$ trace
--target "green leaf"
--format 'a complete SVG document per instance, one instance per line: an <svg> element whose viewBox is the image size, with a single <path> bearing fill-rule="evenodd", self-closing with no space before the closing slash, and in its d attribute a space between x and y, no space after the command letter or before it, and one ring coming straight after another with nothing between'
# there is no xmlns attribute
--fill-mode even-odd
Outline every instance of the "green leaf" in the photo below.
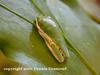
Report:
<svg viewBox="0 0 100 75"><path fill-rule="evenodd" d="M75 1L71 0L73 2L66 2L66 4L65 4L58 0L19 0L21 1L15 0L0 0L0 49L2 53L6 56L6 58L24 66L25 67L33 67L31 68L38 67L42 67L40 68L46 67L46 68L50 67L59 68L63 68L67 67L67 70L63 71L64 70L49 70L45 71L37 70L33 70L29 72L26 72L27 75L75 75L99 75L100 73L99 68L100 70L100 62L99 57L100 57L99 53L100 45L99 47L100 41L100 26L89 17L86 14L81 8L78 4L77 1L74 5L70 5ZM66 43L66 46L68 46L70 54L70 56L67 60L67 61L61 64L56 61L51 54L45 43L41 37L38 33L34 25L34 21L39 15L48 15L52 17L58 25L62 31L63 36L64 35ZM4 72L6 73L1 73L1 75L5 75L8 73ZM17 75L21 75L25 73L19 74L21 73L17 73ZM12 75L15 73L11 72ZM6 61L3 62L7 63ZM75 7L76 5L76 9ZM1 57L1 53L0 55Z"/></svg>

